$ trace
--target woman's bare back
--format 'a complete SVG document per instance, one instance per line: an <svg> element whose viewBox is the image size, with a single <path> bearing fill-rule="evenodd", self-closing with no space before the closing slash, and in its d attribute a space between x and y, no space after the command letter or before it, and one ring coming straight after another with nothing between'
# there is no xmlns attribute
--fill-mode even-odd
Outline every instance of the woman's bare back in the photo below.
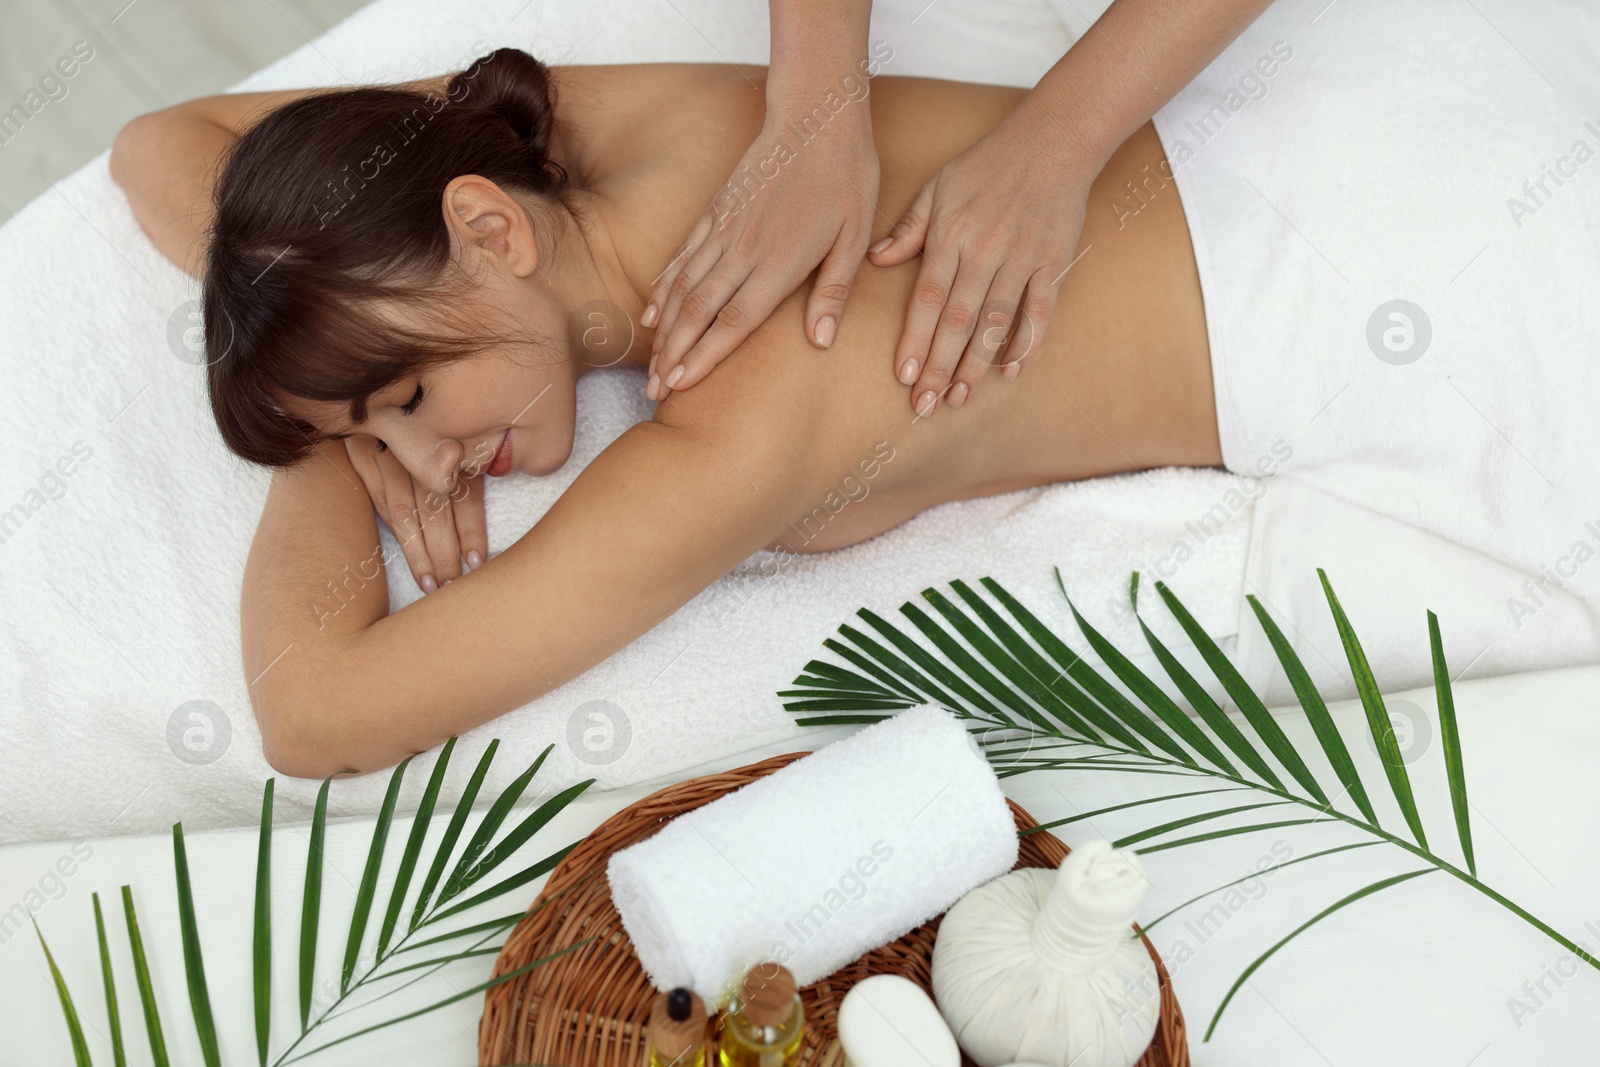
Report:
<svg viewBox="0 0 1600 1067"><path fill-rule="evenodd" d="M1064 278L1054 319L1023 374L1010 383L991 373L967 405L918 419L890 362L917 276L917 260L887 270L863 261L834 345L818 353L801 336L807 282L705 382L659 405L656 420L694 424L703 405L772 403L760 385L762 356L826 362L839 393L790 399L812 405L817 461L836 468L825 492L773 543L794 551L832 550L874 536L939 503L1048 483L1165 465L1221 466L1201 294L1183 209L1154 128L1147 123L1115 153L1091 191L1078 259ZM613 227L619 258L644 293L708 201L729 213L784 179L779 155L736 185L723 184L763 125L765 69L703 63L557 68L560 112L577 163L590 168L595 187L640 224ZM941 165L992 129L1026 94L1020 89L909 77L878 76L863 100L836 93L832 106L870 107L881 169L875 237L897 219ZM789 152L804 153L808 138L826 137L828 110L819 98L815 122L784 141Z"/></svg>

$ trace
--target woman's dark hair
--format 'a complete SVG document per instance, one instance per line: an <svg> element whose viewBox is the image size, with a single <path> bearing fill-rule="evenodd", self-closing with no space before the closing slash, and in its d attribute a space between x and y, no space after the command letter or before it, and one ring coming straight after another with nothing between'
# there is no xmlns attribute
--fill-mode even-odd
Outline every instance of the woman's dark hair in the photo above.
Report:
<svg viewBox="0 0 1600 1067"><path fill-rule="evenodd" d="M450 242L441 207L445 186L460 174L478 174L502 187L568 202L570 176L548 154L555 105L547 66L520 49L502 48L479 58L448 81L444 97L395 88L354 88L307 95L267 114L232 145L214 188L215 213L203 279L203 316L211 406L225 446L248 461L277 468L293 467L325 436L277 406L278 394L349 403L352 422L365 420L367 397L427 366L469 356L497 338L464 334L474 325L451 320L449 295L462 291L464 276L449 270ZM379 315L384 304L402 308L440 329L402 327Z"/></svg>

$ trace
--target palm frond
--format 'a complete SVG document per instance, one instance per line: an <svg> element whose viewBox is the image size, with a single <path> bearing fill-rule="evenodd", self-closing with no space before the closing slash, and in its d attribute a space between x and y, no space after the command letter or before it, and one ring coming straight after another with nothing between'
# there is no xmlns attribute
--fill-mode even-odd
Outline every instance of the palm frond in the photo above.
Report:
<svg viewBox="0 0 1600 1067"><path fill-rule="evenodd" d="M1355 900L1424 873L1441 870L1495 901L1598 970L1600 960L1478 879L1472 847L1462 749L1437 618L1428 612L1441 738L1464 869L1431 852L1376 678L1324 571L1317 569L1374 742L1409 838L1383 827L1343 737L1290 642L1253 595L1247 599L1288 678L1317 743L1301 754L1261 698L1172 590L1158 580L1156 591L1239 716L1247 733L1152 631L1138 611L1139 574L1130 575L1129 598L1145 642L1192 714L1085 619L1067 594L1058 569L1055 578L1080 633L1109 673L1110 679L991 577L979 580L983 593L962 581L950 582L954 598L932 588L921 593L932 614L909 602L899 609L910 627L901 629L865 608L857 613L872 635L846 623L823 645L843 662L814 659L781 695L799 725L869 724L919 702L941 705L963 720L1002 779L1044 769L1210 778L1218 786L1129 801L1047 823L1038 830L1151 804L1247 790L1262 794L1260 802L1191 809L1117 838L1112 845L1148 854L1277 828L1339 822L1368 838L1316 851L1291 863L1385 843L1426 862L1418 871L1373 883L1325 909L1254 961L1233 989L1292 938ZM1172 833L1268 807L1306 808L1297 817L1222 826L1175 838ZM1307 759L1318 753L1341 789L1331 799ZM1179 905L1185 907L1244 880L1237 879ZM1205 1034L1208 1039L1227 1005L1225 997ZM1342 811L1337 802L1347 795L1357 811Z"/></svg>
<svg viewBox="0 0 1600 1067"><path fill-rule="evenodd" d="M254 908L252 959L252 984L258 1057L261 1067L266 1065L270 1032L271 954L271 902L270 887L273 793L275 779L268 779L264 787L259 833Z"/></svg>
<svg viewBox="0 0 1600 1067"><path fill-rule="evenodd" d="M221 1067L220 1052L205 974L181 822L173 824L172 831L177 893L185 969L192 1014L206 1067Z"/></svg>
<svg viewBox="0 0 1600 1067"><path fill-rule="evenodd" d="M94 910L97 944L102 974L110 1038L116 1067L127 1067L121 1027L120 1012L103 914L98 893L94 891L91 895Z"/></svg>
<svg viewBox="0 0 1600 1067"><path fill-rule="evenodd" d="M136 912L129 885L124 884L120 889L130 946L130 954L133 960L137 985L154 1067L169 1067L169 1061L145 951L138 924Z"/></svg>
<svg viewBox="0 0 1600 1067"><path fill-rule="evenodd" d="M1202 1040L1209 1040L1224 1009L1240 987L1266 960L1285 944L1313 925L1356 900L1418 876L1432 873L1437 869L1430 867L1415 870L1376 881L1347 895L1321 911L1281 939L1246 967L1230 988L1220 1004Z"/></svg>
<svg viewBox="0 0 1600 1067"><path fill-rule="evenodd" d="M524 911L453 929L447 919L527 885L551 871L577 844L568 844L487 887L484 882L594 783L592 778L557 792L501 834L511 812L555 746L549 746L493 800L459 857L454 853L499 743L491 741L471 776L433 853L407 922L401 922L412 878L425 859L428 831L455 743L454 737L443 748L425 790L398 866L389 882L380 920L372 920L383 887L383 860L409 758L393 770L366 849L366 862L344 934L337 996L318 1014L312 1014L315 967L323 907L322 887L329 793L334 774L320 784L311 823L305 880L300 903L299 965L295 979L301 1028L274 1057L270 1022L272 1002L272 867L274 778L264 782L258 837L251 939L251 1010L258 1063L283 1067L354 1039L480 993L587 943L583 941L524 967L422 1007L329 1040L325 1025L397 992L369 993L377 984L397 975L407 975L403 989L443 967L463 961L475 962L500 950L500 944L484 945L527 915ZM207 983L182 823L172 827L179 924L191 1013L203 1061L210 1067L221 1064L215 1015ZM142 1009L155 1067L168 1067L167 1045L129 885L122 887L122 900ZM93 895L94 911L113 1050L118 1067L125 1063L111 961L98 894ZM78 1065L90 1064L81 1016L41 932L38 936L56 986ZM395 957L427 946L434 951L399 961ZM356 973L365 948L371 953L372 965Z"/></svg>
<svg viewBox="0 0 1600 1067"><path fill-rule="evenodd" d="M47 962L53 983L56 990L70 1038L76 1067L92 1067L92 1062L76 1007L65 980L58 967L37 923L29 914Z"/></svg>

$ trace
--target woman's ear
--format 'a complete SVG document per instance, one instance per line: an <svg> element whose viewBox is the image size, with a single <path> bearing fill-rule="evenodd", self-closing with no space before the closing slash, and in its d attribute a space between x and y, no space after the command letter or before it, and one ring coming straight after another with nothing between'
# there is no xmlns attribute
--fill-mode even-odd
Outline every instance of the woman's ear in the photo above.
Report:
<svg viewBox="0 0 1600 1067"><path fill-rule="evenodd" d="M529 212L516 198L489 179L470 174L456 177L445 188L442 199L442 208L447 228L462 249L476 252L499 264L519 278L531 275L537 267L539 255L538 241Z"/></svg>

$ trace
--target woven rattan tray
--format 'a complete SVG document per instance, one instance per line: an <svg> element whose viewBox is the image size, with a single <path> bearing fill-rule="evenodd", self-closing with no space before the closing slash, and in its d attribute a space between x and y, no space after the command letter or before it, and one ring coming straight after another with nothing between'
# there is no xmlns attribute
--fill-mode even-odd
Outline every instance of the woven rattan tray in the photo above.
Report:
<svg viewBox="0 0 1600 1067"><path fill-rule="evenodd" d="M527 914L507 939L492 971L495 978L592 936L593 942L487 990L480 1028L479 1065L538 1064L556 1067L642 1067L647 1062L644 1027L655 991L641 969L610 896L604 869L612 853L652 835L671 819L771 772L808 753L791 753L725 773L690 780L658 791L609 818L559 863ZM878 972L904 975L931 993L930 963L940 916L801 991L807 1022L803 1067L843 1067L844 1057L836 1035L837 1010L845 994L856 982ZM1141 930L1140 936L1155 962L1160 988L1160 1017L1155 1037L1136 1067L1190 1067L1185 1024L1163 961ZM1069 850L1060 840L1043 831L1022 837L1018 867L1057 867ZM1037 825L1028 813L1009 800L1019 831ZM708 1051L719 1024L708 1027Z"/></svg>

